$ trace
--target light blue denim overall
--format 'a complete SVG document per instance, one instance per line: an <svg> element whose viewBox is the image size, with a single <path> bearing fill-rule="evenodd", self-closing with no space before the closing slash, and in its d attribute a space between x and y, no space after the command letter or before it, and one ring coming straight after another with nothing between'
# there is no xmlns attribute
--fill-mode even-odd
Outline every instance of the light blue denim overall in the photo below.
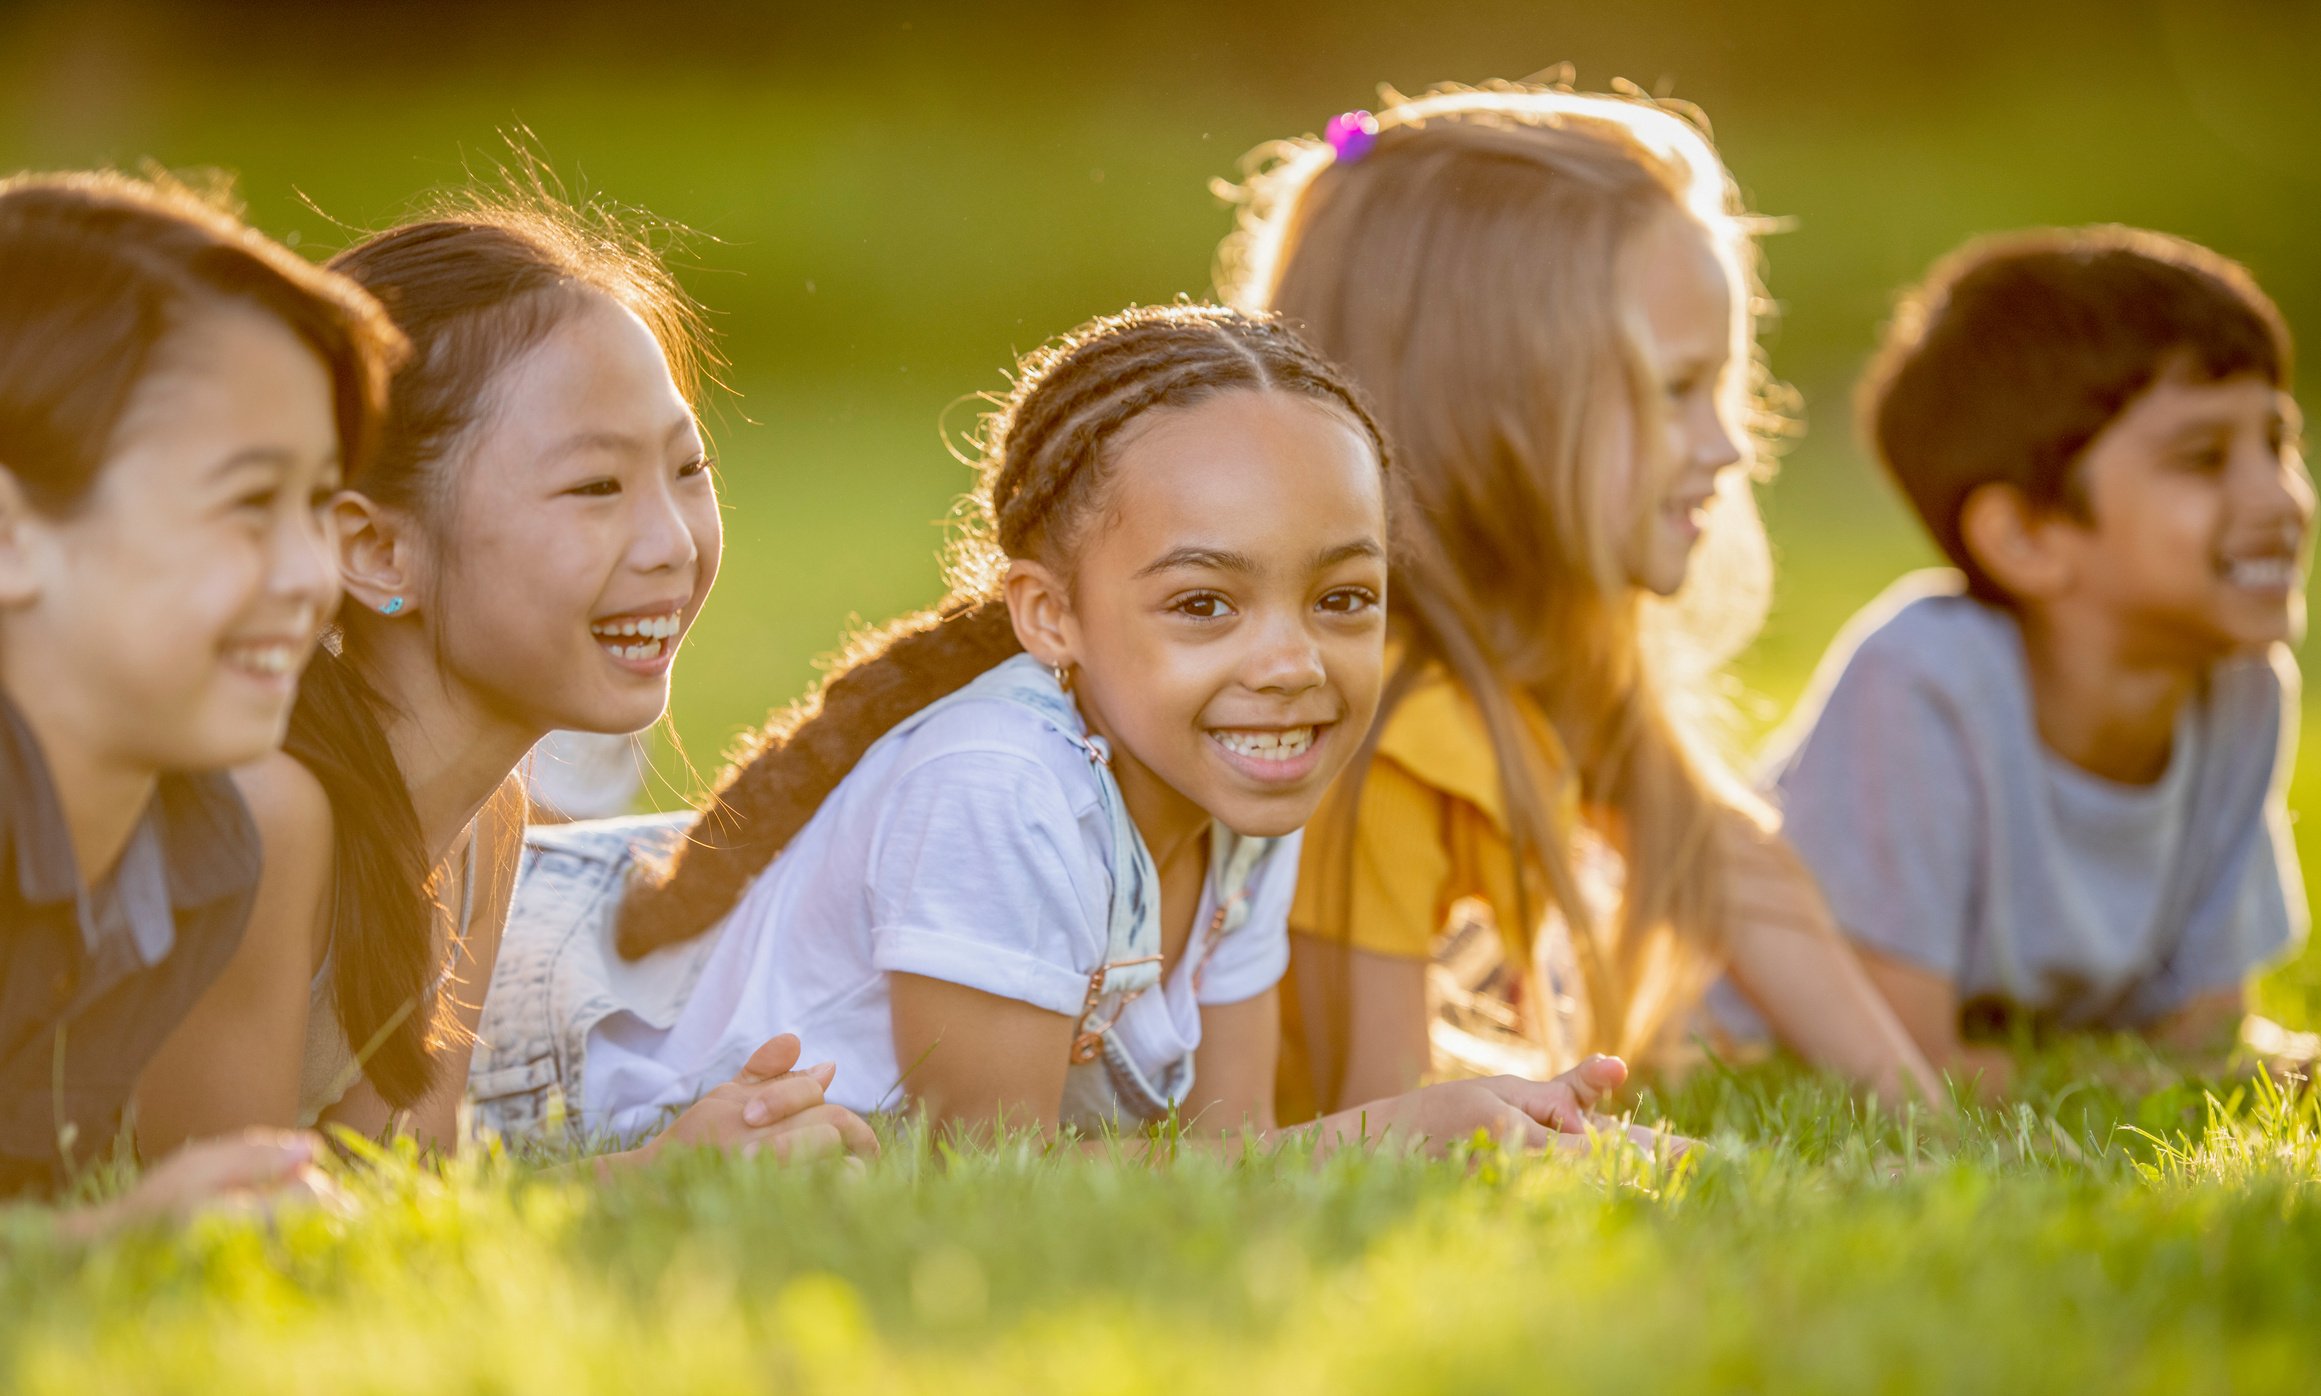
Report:
<svg viewBox="0 0 2321 1396"><path fill-rule="evenodd" d="M529 829L513 905L485 1006L468 1082L476 1123L514 1141L547 1136L562 1111L568 1132L585 1128L578 1115L588 1036L610 1014L627 1011L657 1029L674 1024L722 928L629 962L612 947L616 912L634 863L664 857L693 819L679 813ZM1088 733L1076 706L1046 669L1028 656L1016 656L918 712L880 739L899 742L947 706L975 702L1008 701L1035 713L1087 755L1111 831L1111 884L1105 957L1089 974L1088 991L1072 1043L1060 1121L1085 1131L1164 1120L1193 1085L1193 1057L1187 1054L1151 1077L1138 1068L1110 1030L1130 1001L1160 984L1162 965L1157 869L1126 809L1103 738ZM1214 824L1210 844L1210 883L1219 895L1202 958L1246 921L1253 874L1281 840L1243 837Z"/></svg>

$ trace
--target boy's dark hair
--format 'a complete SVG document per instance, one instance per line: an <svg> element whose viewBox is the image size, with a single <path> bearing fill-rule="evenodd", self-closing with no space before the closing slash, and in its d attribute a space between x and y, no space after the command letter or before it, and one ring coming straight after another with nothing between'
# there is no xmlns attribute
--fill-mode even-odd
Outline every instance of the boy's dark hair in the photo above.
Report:
<svg viewBox="0 0 2321 1396"><path fill-rule="evenodd" d="M1876 455L1977 597L2003 605L2009 598L1969 555L1960 528L1963 505L1976 487L2011 484L2037 507L2084 511L2074 465L2091 441L2156 379L2181 371L2207 381L2252 373L2286 391L2292 368L2291 340L2278 309L2240 265L2190 241L2150 231L2108 226L2004 234L1971 242L1939 261L1922 283L1906 292L1860 387L1859 414Z"/></svg>

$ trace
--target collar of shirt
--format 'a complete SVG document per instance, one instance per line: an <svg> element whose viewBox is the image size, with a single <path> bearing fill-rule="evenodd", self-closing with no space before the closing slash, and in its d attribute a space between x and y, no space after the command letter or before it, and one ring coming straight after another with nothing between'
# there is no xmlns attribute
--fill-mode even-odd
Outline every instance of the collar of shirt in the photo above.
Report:
<svg viewBox="0 0 2321 1396"><path fill-rule="evenodd" d="M221 773L164 774L144 818L155 822L162 848L170 904L183 911L244 894L259 875L259 851L255 828L231 781ZM37 739L14 705L0 695L0 812L15 852L13 873L19 895L28 907L78 906L84 888L60 800Z"/></svg>

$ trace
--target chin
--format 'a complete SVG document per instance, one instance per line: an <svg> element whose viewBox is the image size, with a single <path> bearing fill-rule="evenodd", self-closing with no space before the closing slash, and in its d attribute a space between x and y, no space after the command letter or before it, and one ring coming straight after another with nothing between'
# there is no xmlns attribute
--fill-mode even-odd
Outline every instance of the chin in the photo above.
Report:
<svg viewBox="0 0 2321 1396"><path fill-rule="evenodd" d="M1300 797L1293 800L1230 800L1212 811L1213 818L1241 837L1277 838L1296 833L1312 820L1319 807L1324 786L1318 786L1310 798Z"/></svg>
<svg viewBox="0 0 2321 1396"><path fill-rule="evenodd" d="M1654 596L1665 599L1673 596L1682 589L1689 572L1689 556L1667 566L1646 568L1643 574L1632 579L1635 586L1642 591Z"/></svg>
<svg viewBox="0 0 2321 1396"><path fill-rule="evenodd" d="M221 771L260 760L280 748L288 730L287 713L277 719L253 719L245 717L200 721L161 744L153 759L159 769L180 772Z"/></svg>
<svg viewBox="0 0 2321 1396"><path fill-rule="evenodd" d="M648 700L631 696L626 700L616 699L593 705L588 711L574 711L563 714L553 725L554 729L606 734L628 734L644 731L660 720L667 711L667 696L665 690Z"/></svg>

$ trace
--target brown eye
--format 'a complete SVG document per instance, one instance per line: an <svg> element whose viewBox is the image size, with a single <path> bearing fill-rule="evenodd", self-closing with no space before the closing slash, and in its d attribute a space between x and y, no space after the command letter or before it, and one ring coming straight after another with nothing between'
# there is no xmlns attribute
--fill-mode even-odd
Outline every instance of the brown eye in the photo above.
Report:
<svg viewBox="0 0 2321 1396"><path fill-rule="evenodd" d="M1223 596L1213 593L1196 593L1178 599L1170 609L1195 619L1208 620L1221 618L1230 613L1230 604Z"/></svg>
<svg viewBox="0 0 2321 1396"><path fill-rule="evenodd" d="M1377 606L1377 595L1369 589L1362 587L1345 587L1336 589L1326 594L1319 603L1320 609L1333 614L1348 615L1361 613Z"/></svg>

